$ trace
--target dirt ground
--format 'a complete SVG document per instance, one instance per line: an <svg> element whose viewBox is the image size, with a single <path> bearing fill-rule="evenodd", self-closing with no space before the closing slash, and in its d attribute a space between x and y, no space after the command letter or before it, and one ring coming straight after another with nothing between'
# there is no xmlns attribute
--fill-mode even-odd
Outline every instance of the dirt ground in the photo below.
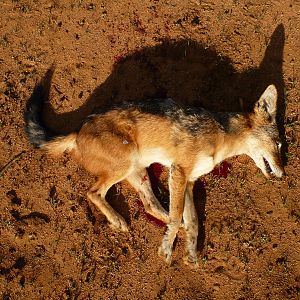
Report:
<svg viewBox="0 0 300 300"><path fill-rule="evenodd" d="M0 296L4 299L300 299L300 199L299 175L300 31L300 2L296 0L226 0L222 1L204 0L121 0L117 1L53 0L2 0L0 6L0 105L1 109L0 152ZM126 183L117 184L109 193L109 200L117 211L124 216L130 227L129 233L114 232L109 228L105 219L86 199L86 192L94 179L67 157L56 160L48 157L41 151L31 148L24 133L23 110L36 84L54 62L56 67L52 82L49 102L44 112L47 125L57 132L64 133L76 128L84 117L105 105L116 102L167 96L183 104L201 106L213 110L232 111L249 110L269 83L275 83L279 93L279 105L278 121L284 144L283 153L286 175L282 180L267 180L248 157L233 158L200 180L195 189L195 199L199 215L199 268L194 271L183 263L185 235L181 231L176 242L171 266L167 266L157 255L165 228L145 215L134 190ZM166 169L160 176L162 180L157 186L157 167L150 169L155 190L163 204L167 206Z"/></svg>

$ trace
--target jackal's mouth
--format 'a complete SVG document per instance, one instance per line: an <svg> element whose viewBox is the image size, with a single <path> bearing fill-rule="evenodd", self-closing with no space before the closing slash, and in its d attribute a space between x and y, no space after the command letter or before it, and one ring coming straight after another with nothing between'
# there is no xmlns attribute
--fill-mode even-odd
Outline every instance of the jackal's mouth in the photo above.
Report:
<svg viewBox="0 0 300 300"><path fill-rule="evenodd" d="M263 159L265 166L265 168L266 172L270 175L274 175L274 173L268 161L264 158Z"/></svg>

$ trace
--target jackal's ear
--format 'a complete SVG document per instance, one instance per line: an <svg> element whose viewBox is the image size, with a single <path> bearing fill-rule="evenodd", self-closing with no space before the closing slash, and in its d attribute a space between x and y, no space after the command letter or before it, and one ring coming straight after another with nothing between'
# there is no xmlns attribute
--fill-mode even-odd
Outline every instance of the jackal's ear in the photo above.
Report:
<svg viewBox="0 0 300 300"><path fill-rule="evenodd" d="M258 101L256 102L254 110L256 114L262 117L267 120L271 121L275 121L277 108L277 91L275 86L273 85L269 85L263 93Z"/></svg>

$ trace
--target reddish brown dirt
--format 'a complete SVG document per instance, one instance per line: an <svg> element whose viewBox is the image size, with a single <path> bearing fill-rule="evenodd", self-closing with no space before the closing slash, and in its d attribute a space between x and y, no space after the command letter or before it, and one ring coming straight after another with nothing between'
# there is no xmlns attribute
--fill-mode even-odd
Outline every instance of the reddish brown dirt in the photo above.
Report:
<svg viewBox="0 0 300 300"><path fill-rule="evenodd" d="M1 169L0 236L0 299L258 299L300 299L300 236L299 167L300 40L299 35L300 3L292 0L265 1L251 0L199 1L122 0L118 1L52 0L2 0L0 7L0 86L1 128L0 165ZM126 183L118 185L109 192L112 205L125 217L130 226L130 233L114 233L107 225L105 218L87 203L85 193L94 180L67 157L57 160L46 157L44 153L31 148L24 133L23 110L36 82L41 79L53 62L57 66L52 82L50 102L44 113L49 126L59 132L66 132L77 126L86 115L107 103L161 96L169 96L182 103L197 105L216 110L248 110L269 83L275 83L279 91L279 126L285 142L283 154L286 158L286 176L281 180L266 180L248 157L231 158L229 174L222 176L224 170L206 176L194 191L200 218L199 253L200 268L193 270L183 264L184 246L184 234L180 233L175 246L172 266L167 266L156 254L165 229L157 226L145 218L137 201L137 195ZM161 200L166 201L166 191Z"/></svg>

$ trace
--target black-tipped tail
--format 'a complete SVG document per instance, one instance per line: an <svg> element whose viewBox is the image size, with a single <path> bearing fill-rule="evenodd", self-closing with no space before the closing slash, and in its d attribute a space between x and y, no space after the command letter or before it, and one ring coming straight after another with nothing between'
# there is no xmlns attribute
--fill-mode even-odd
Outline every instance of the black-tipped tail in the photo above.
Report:
<svg viewBox="0 0 300 300"><path fill-rule="evenodd" d="M44 103L49 100L49 94L52 76L55 68L54 64L47 72L43 79L36 85L31 96L27 102L26 109L24 113L25 125L25 131L30 142L34 146L39 148L44 145L47 141L52 140L56 135L44 125L42 118L42 112Z"/></svg>

